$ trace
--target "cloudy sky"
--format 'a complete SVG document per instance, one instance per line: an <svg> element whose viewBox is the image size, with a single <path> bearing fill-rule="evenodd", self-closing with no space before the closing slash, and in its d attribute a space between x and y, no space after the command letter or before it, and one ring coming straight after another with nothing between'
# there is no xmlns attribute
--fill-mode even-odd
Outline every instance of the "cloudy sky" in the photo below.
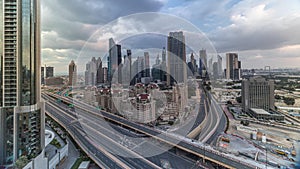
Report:
<svg viewBox="0 0 300 169"><path fill-rule="evenodd" d="M268 64L273 68L300 68L300 0L294 0L285 1L273 0L185 0L42 0L42 63L55 67L55 72L59 74L67 71L67 65L72 59L78 62L78 66L84 68L85 62L79 58L103 57L104 59L108 49L108 39L112 37L123 46L138 51L142 48L162 48L165 44L164 38L171 29L186 30L192 32L199 31L202 38L194 39L197 36L190 36L191 46L199 46L193 49L196 51L201 48L209 48L206 42L202 42L203 38L224 58L226 52L238 52L243 68L262 68ZM151 36L151 34L159 34L159 36ZM150 54L155 58L157 54ZM140 34L146 34L142 37Z"/></svg>

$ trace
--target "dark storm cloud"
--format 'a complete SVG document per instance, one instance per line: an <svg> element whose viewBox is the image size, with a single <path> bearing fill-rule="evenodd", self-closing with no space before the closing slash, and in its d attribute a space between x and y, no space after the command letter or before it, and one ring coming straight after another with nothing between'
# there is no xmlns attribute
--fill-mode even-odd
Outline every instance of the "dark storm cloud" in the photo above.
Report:
<svg viewBox="0 0 300 169"><path fill-rule="evenodd" d="M53 0L47 1L49 0L43 0L43 6L46 7L51 8L54 13L56 12L59 13L61 17L66 19L70 21L83 23L88 24L104 24L117 18L121 16L127 15L140 12L154 12L159 11L164 4L160 1L152 0L125 0L127 1L121 0Z"/></svg>
<svg viewBox="0 0 300 169"><path fill-rule="evenodd" d="M166 47L167 36L165 36L158 34L152 34L148 33L150 34L143 34L135 36L129 37L131 38L124 39L119 43L121 43L123 48L132 49L141 49L156 48L161 49L164 47Z"/></svg>

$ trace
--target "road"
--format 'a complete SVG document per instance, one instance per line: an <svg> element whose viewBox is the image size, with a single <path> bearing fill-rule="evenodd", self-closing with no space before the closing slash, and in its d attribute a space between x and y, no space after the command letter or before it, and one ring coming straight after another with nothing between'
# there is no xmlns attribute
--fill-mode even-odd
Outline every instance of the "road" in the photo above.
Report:
<svg viewBox="0 0 300 169"><path fill-rule="evenodd" d="M136 158L129 159L122 156L115 156L120 160L122 165L118 165L115 158L111 159L111 155L107 156L110 152L105 152L108 151L102 149L108 145L112 146L110 148L115 152L127 153L128 156L137 157L131 153L131 152L124 148L107 137L97 130L90 127L85 126L86 123L78 122L76 115L71 115L59 109L55 103L48 101L45 106L46 111L55 117L62 123L76 136L75 141L78 140L87 147L89 152L88 155L92 154L97 157L97 159L106 165L106 167L113 168L160 168L147 160L139 156ZM91 138L87 136L86 132L91 133L89 136L94 136ZM95 143L95 140L101 141L102 145L97 143L100 142Z"/></svg>
<svg viewBox="0 0 300 169"><path fill-rule="evenodd" d="M207 92L207 99L205 100L207 109L207 117L205 123L205 125L203 125L202 131L199 136L199 141L206 142L207 144L211 144L215 143L217 137L222 133L223 133L226 128L227 120L223 111L211 94Z"/></svg>
<svg viewBox="0 0 300 169"><path fill-rule="evenodd" d="M108 127L106 122L102 119L97 118L95 115L87 116L82 116L85 112L77 108L76 112L70 111L67 105L60 103L54 103L50 99L52 98L47 98L47 103L45 104L53 106L54 104L64 110L72 117L71 123L77 122L76 118L79 120L83 130L87 133L90 139L96 144L103 147L117 157L121 158L125 161L131 160L132 161L136 161L137 159L132 157L133 155L128 154L128 151L135 150L137 153L142 151L146 151L150 152L154 150L156 155L150 154L148 157L145 153L143 156L147 156L147 159L152 162L153 161L157 166L161 165L161 159L164 159L170 162L171 166L174 168L183 168L187 167L202 168L195 166L195 161L189 160L191 159L186 159L169 151L170 147L165 146L151 141L147 141L147 140L142 143L138 142L141 139L136 140L136 145L133 148L127 147L126 151L118 149L119 145L111 144L115 141L119 141L123 140L124 136L127 136L126 139L135 138L142 136L136 134L117 125L111 124L110 123ZM105 136L110 137L107 140ZM147 166L142 167L147 169ZM84 125L90 125L88 127ZM137 158L143 158L142 156ZM131 141L134 142L134 139Z"/></svg>
<svg viewBox="0 0 300 169"><path fill-rule="evenodd" d="M172 146L174 146L183 151L191 153L208 160L226 167L232 168L256 168L252 164L248 164L244 162L229 156L225 155L214 150L208 149L202 146L194 144L191 140L187 140L174 136L169 133L163 132L162 131L129 121L125 119L115 115L102 111L97 110L96 108L76 100L74 100L75 105L77 109L81 109L85 111L88 116L95 115L110 121L112 121L126 127L130 128L139 132L147 135L158 140L166 143ZM59 98L69 103L73 103L73 99L61 97L57 95L48 93L48 94L55 98Z"/></svg>

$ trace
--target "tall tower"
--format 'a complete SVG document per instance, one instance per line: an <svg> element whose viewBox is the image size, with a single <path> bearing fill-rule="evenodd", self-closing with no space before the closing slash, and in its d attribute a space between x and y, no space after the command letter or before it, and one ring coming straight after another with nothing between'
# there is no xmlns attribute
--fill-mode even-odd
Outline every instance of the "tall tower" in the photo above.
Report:
<svg viewBox="0 0 300 169"><path fill-rule="evenodd" d="M77 79L77 67L74 61L73 62L73 59L69 65L69 85L73 86L76 85Z"/></svg>
<svg viewBox="0 0 300 169"><path fill-rule="evenodd" d="M186 72L186 52L185 41L185 37L182 31L178 32L170 32L168 38L167 48L168 54L168 60L167 67L169 75L167 77L167 84L169 85L173 85L175 81L178 83L182 83L186 82L187 77Z"/></svg>
<svg viewBox="0 0 300 169"><path fill-rule="evenodd" d="M109 40L109 48L108 65L108 71L107 78L110 83L116 70L118 70L118 80L120 83L121 73L121 69L120 71L119 67L122 61L121 46L121 45L115 43L113 39L111 37Z"/></svg>
<svg viewBox="0 0 300 169"><path fill-rule="evenodd" d="M145 60L144 66L144 70L145 68L144 73L145 71L144 76L146 77L150 77L150 63L149 56L149 52L144 52L144 62Z"/></svg>
<svg viewBox="0 0 300 169"><path fill-rule="evenodd" d="M223 77L223 73L222 62L222 58L219 54L217 57L218 70L219 74L221 77L222 78Z"/></svg>
<svg viewBox="0 0 300 169"><path fill-rule="evenodd" d="M41 82L40 45L40 0L2 0L0 3L0 39L1 43L0 50L1 87L0 93L1 97L0 104L0 165L10 164L14 162L21 156L25 156L29 158L34 158L42 154L45 146L45 139L44 132L45 128L44 115L44 104L41 100L40 86Z"/></svg>
<svg viewBox="0 0 300 169"><path fill-rule="evenodd" d="M199 73L201 77L205 77L206 76L207 68L207 54L205 49L203 49L199 51L199 57L200 55L199 64Z"/></svg>
<svg viewBox="0 0 300 169"><path fill-rule="evenodd" d="M239 80L241 77L241 63L238 59L238 54L236 53L227 53L226 56L226 79Z"/></svg>

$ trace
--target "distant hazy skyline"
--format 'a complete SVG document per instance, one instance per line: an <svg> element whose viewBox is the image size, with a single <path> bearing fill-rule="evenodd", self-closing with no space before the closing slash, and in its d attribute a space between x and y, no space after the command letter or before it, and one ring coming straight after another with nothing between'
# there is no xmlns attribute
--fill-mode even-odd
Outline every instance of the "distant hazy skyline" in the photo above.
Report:
<svg viewBox="0 0 300 169"><path fill-rule="evenodd" d="M193 24L201 30L212 42L218 53L222 56L225 62L225 52L238 52L240 60L242 61L242 68L262 68L266 65L276 68L300 68L300 0L281 1L273 0L225 0L221 1L217 0L188 0L184 1L176 0L127 0L125 4L123 0L62 0L42 0L42 55L43 65L55 66L55 72L59 74L63 72L67 72L68 64L73 58L75 61L82 47L93 33L104 25L118 18L132 14L144 12L157 12L174 15L185 19ZM131 20L124 23L120 18L113 27L112 33L104 36L117 36L119 32L134 31L139 30L131 30L132 25L139 23L139 27L144 30L148 29L150 21L146 19L142 20ZM91 57L103 57L108 49L108 42L100 42L94 43L90 42L89 46ZM166 24L156 20L157 27ZM86 63L79 63L84 66ZM156 57L155 53L152 57Z"/></svg>

